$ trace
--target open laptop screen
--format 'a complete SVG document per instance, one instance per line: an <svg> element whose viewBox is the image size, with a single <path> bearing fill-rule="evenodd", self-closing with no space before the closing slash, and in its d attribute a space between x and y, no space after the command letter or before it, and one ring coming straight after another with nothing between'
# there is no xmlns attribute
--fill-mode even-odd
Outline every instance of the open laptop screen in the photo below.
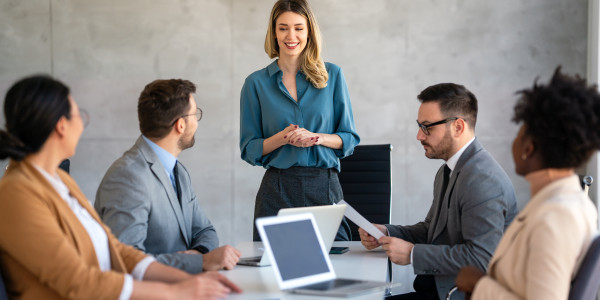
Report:
<svg viewBox="0 0 600 300"><path fill-rule="evenodd" d="M305 219L284 223L265 225L264 230L266 234L280 273L283 281L330 272L326 261L320 246L319 241L310 219Z"/></svg>

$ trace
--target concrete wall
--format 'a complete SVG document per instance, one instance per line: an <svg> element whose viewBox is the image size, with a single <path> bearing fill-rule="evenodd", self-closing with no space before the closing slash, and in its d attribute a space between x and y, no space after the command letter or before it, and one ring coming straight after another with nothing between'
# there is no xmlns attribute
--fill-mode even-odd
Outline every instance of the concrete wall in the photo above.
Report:
<svg viewBox="0 0 600 300"><path fill-rule="evenodd" d="M67 83L80 106L90 111L91 121L72 160L72 174L92 202L98 185L108 166L131 146L139 134L136 111L137 97L146 83L158 78L186 78L198 84L197 103L205 112L196 135L196 146L182 153L180 158L190 172L201 203L217 228L223 244L234 244L251 238L254 198L264 171L241 161L238 145L239 129L239 92L246 75L270 63L262 45L273 0L180 0L83 1L79 0L0 0L0 94L4 95L9 86L20 77L40 72L52 74ZM401 224L416 222L424 218L432 198L432 182L436 170L444 162L426 159L416 138L417 94L427 86L441 82L463 83L480 99L480 110L477 132L479 139L507 171L514 183L521 207L528 198L528 185L514 173L510 145L518 127L510 122L515 91L530 86L536 76L545 81L559 63L570 73L586 74L587 0L518 0L496 1L466 0L311 0L324 36L324 58L343 67L348 82L358 130L364 144L393 143L393 222Z"/></svg>

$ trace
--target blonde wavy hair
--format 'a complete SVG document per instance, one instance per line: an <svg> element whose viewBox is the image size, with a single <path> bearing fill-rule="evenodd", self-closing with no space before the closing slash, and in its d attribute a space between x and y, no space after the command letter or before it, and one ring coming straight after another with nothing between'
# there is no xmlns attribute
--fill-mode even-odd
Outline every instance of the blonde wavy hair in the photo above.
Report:
<svg viewBox="0 0 600 300"><path fill-rule="evenodd" d="M278 0L273 7L270 17L268 30L266 35L264 47L266 52L270 58L280 57L279 46L276 39L276 21L279 16L286 12L292 12L301 15L307 19L307 25L309 30L307 44L300 58L300 68L305 75L307 80L316 88L320 89L327 86L328 74L321 56L321 34L316 19L312 10L307 1L303 0Z"/></svg>

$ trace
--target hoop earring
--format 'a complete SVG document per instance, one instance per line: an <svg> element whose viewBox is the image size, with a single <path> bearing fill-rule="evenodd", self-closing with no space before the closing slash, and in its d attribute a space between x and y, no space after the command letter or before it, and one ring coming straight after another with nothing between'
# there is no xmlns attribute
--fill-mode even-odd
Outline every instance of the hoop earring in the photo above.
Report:
<svg viewBox="0 0 600 300"><path fill-rule="evenodd" d="M527 155L526 154L522 154L521 157L521 158L523 161L527 160Z"/></svg>

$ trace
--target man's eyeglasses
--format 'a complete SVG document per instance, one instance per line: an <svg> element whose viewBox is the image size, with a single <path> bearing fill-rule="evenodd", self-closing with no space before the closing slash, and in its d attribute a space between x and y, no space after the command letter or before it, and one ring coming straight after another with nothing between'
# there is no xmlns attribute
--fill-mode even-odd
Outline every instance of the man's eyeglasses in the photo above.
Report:
<svg viewBox="0 0 600 300"><path fill-rule="evenodd" d="M431 127L438 125L447 123L451 121L459 119L459 117L452 117L443 120L428 124L423 124L418 121L419 120L416 121L419 127L422 131L424 134L428 136L430 134L429 129Z"/></svg>
<svg viewBox="0 0 600 300"><path fill-rule="evenodd" d="M199 121L202 119L203 111L199 108L197 108L195 113L192 114L188 114L182 115L177 118L172 122L171 126L172 126L176 123L178 119L190 116L196 116L197 121Z"/></svg>

